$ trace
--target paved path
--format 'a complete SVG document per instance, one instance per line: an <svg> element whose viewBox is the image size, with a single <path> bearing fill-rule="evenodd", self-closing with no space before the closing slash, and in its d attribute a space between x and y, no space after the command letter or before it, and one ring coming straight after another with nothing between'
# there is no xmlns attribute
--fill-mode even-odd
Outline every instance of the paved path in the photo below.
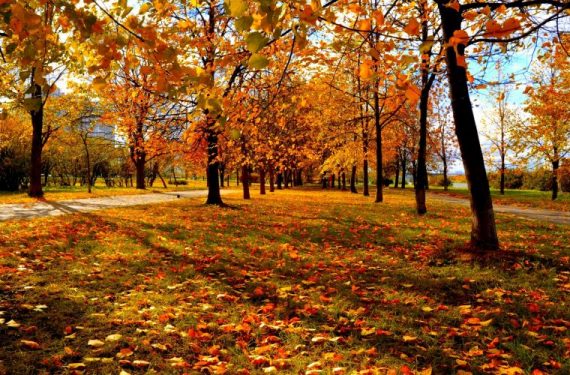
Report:
<svg viewBox="0 0 570 375"><path fill-rule="evenodd" d="M510 214L514 215L520 218L560 224L570 225L570 212L559 211L543 209L527 208L512 206L493 204L495 212ZM428 196L432 199L468 206L470 202L466 199L436 194L431 194Z"/></svg>
<svg viewBox="0 0 570 375"><path fill-rule="evenodd" d="M46 201L30 204L0 204L0 221L15 219L29 219L48 216L56 216L70 213L85 212L110 208L168 202L183 198L207 197L207 190L189 191L116 196L50 202ZM524 219L570 225L570 212L563 212L551 210L523 208L513 206L493 205L496 212L511 214ZM468 206L468 200L460 198L434 194L430 194L430 199Z"/></svg>
<svg viewBox="0 0 570 375"><path fill-rule="evenodd" d="M48 216L56 216L70 213L85 212L109 208L159 203L174 201L180 198L184 198L207 197L207 190L196 190L194 191L188 191L131 195L115 196L59 201L46 201L29 204L0 204L0 221L15 219L29 219Z"/></svg>

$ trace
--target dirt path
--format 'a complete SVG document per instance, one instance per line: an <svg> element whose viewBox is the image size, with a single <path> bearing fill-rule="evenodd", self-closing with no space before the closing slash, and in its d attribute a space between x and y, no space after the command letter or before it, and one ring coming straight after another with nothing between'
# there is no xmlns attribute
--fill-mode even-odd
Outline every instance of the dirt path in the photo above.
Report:
<svg viewBox="0 0 570 375"><path fill-rule="evenodd" d="M115 196L59 201L53 202L47 201L29 204L0 204L0 221L16 219L29 219L48 216L56 216L70 213L87 212L109 208L169 202L182 198L190 198L203 197L207 196L207 190L198 190L194 191L188 191L134 195Z"/></svg>
<svg viewBox="0 0 570 375"><path fill-rule="evenodd" d="M510 214L528 220L534 220L553 223L570 225L570 212L557 211L553 210L528 208L523 208L514 206L500 205L493 204L495 212ZM469 206L469 200L465 199L436 194L431 194L429 196L431 199Z"/></svg>

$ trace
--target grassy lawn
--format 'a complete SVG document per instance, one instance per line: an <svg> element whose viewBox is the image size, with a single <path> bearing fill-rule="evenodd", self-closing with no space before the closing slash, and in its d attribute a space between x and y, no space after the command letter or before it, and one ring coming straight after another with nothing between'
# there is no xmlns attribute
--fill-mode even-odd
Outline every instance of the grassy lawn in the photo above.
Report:
<svg viewBox="0 0 570 375"><path fill-rule="evenodd" d="M564 211L570 211L570 193L559 192L557 200L551 201L551 192L532 190L505 190L505 194L501 195L499 190L495 189L491 189L494 204L505 205L510 205L528 208L537 208ZM444 191L442 187L430 187L430 192L438 194L443 194L456 197L468 197L468 190L465 188L456 188L450 187L448 191Z"/></svg>
<svg viewBox="0 0 570 375"><path fill-rule="evenodd" d="M188 180L188 184L179 186L167 184L166 190L160 182L155 182L154 187L149 187L145 190L139 190L129 187L106 187L103 181L97 181L96 185L92 188L92 193L87 193L87 186L72 186L68 187L50 186L44 188L44 199L51 201L58 201L74 199L92 198L110 196L125 195L146 194L156 192L193 190L202 189L206 189L206 181L197 180L199 181ZM4 204L35 203L37 199L28 197L26 192L6 192L0 191L0 204Z"/></svg>
<svg viewBox="0 0 570 375"><path fill-rule="evenodd" d="M205 207L202 199L182 200L167 204L116 209L61 217L0 223L0 374L64 373L113 374L171 373L286 374L464 374L495 373L570 374L570 309L567 302L570 290L570 232L567 227L519 220L498 214L498 226L504 249L499 256L473 257L466 247L470 222L466 207L430 203L430 212L421 219L414 214L413 194L396 190L386 191L386 203L379 205L357 194L311 190L280 191L244 203L235 191L224 198L233 208Z"/></svg>

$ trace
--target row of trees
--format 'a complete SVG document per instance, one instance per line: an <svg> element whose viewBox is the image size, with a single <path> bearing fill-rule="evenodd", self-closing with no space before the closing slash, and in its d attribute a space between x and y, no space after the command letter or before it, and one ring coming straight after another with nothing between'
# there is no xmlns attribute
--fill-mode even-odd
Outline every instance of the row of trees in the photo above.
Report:
<svg viewBox="0 0 570 375"><path fill-rule="evenodd" d="M474 80L468 70L467 57L482 66L498 56L538 43L542 54L556 56L556 64L566 64L568 39L559 26L570 5L564 0L471 1L435 0L381 2L377 0L313 2L228 0L195 2L158 0L137 2L135 7L122 0L110 4L93 0L79 6L74 0L3 0L0 4L1 95L28 112L32 126L29 194L41 196L42 150L53 132L44 110L58 82L90 79L92 89L84 90L103 112L100 121L117 127L118 137L127 144L131 161L137 169L137 188L145 188L144 171L149 161L171 152L189 160L205 159L209 191L207 203L220 205L220 171L238 164L245 176L254 168L271 181L276 172L289 176L317 161L354 177L360 160L365 181L370 166L375 168L376 183L375 202L383 202L384 167L395 158L402 170L413 159L418 215L427 212L425 196L429 160L439 157L445 169L451 152L447 109L451 110L454 128L471 195L472 222L471 241L477 247L496 248L498 243L488 180L469 92ZM539 132L553 112L542 99L546 86L538 86L528 108ZM56 116L77 120L88 115L74 116L70 113ZM449 102L441 99L443 91L448 91ZM447 85L440 77L447 72ZM542 44L546 36L550 45ZM363 193L370 194L367 184Z"/></svg>

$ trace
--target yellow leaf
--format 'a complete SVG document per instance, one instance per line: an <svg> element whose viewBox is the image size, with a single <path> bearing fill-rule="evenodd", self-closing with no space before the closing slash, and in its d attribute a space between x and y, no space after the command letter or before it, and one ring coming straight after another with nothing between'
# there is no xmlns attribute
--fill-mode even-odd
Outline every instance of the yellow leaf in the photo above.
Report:
<svg viewBox="0 0 570 375"><path fill-rule="evenodd" d="M417 337L413 336L404 335L403 337L403 341L406 342L413 342L417 340Z"/></svg>

